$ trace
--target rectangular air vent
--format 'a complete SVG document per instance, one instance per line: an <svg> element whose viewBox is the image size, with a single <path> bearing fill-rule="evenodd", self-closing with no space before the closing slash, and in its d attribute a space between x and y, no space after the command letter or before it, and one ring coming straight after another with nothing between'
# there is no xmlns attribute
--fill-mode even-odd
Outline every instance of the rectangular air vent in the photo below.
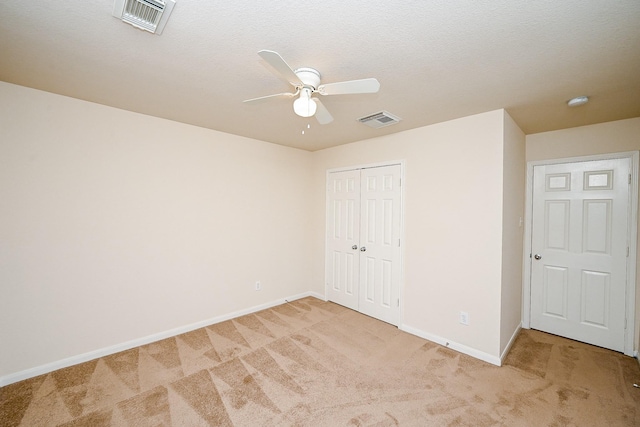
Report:
<svg viewBox="0 0 640 427"><path fill-rule="evenodd" d="M375 128L379 128L390 125L398 123L401 119L385 111L381 111L381 112L366 116L358 119L358 121L368 126Z"/></svg>
<svg viewBox="0 0 640 427"><path fill-rule="evenodd" d="M115 0L113 15L124 22L146 31L157 34L161 34L164 27L175 4L175 0Z"/></svg>

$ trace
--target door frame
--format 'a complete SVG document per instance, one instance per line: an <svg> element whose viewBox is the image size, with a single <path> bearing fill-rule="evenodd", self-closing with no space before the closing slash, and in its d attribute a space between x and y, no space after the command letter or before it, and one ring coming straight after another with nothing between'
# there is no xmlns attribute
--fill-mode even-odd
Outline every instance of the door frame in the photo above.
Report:
<svg viewBox="0 0 640 427"><path fill-rule="evenodd" d="M327 276L327 264L329 261L327 257L327 237L326 233L329 204L328 201L328 187L329 177L331 173L374 168L379 167L398 165L400 166L400 177L401 181L400 188L400 264L401 265L398 294L399 304L398 325L394 325L399 328L403 324L404 314L404 284L405 280L404 273L405 268L404 264L405 242L405 166L405 160L398 160L396 161L388 161L342 167L327 169L325 175L325 185L324 183L325 199L324 242L324 289L324 300L328 302L328 296L327 289L328 285Z"/></svg>
<svg viewBox="0 0 640 427"><path fill-rule="evenodd" d="M627 262L625 313L626 323L624 346L624 354L635 358L637 354L634 349L636 318L636 277L638 210L638 185L639 151L626 152L543 160L527 162L525 210L525 222L523 256L523 294L522 317L522 327L530 330L531 306L531 273L533 198L533 172L535 166L603 160L620 159L631 159L631 178L627 235L629 250Z"/></svg>

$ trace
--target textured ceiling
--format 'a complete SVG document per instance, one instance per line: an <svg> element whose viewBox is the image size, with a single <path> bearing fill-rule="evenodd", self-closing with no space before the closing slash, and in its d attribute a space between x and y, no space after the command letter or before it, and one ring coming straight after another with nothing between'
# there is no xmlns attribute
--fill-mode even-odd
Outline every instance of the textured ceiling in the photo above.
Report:
<svg viewBox="0 0 640 427"><path fill-rule="evenodd" d="M327 0L320 2L235 0L231 1L179 0L162 35L153 35L130 26L111 16L114 0L77 0L26 2L22 0L0 1L0 80L141 113L298 148L315 150L505 107L526 134L640 116L640 0L505 0L361 1ZM321 97L324 104L336 119L326 126L294 115L290 99L277 99L257 105L242 104L242 100L287 91L291 89L256 53L263 49L278 51L292 67L314 67L322 73L322 83L373 77L381 83L380 93ZM397 125L372 130L355 119L385 109L403 120ZM592 97L586 106L569 109L565 101L580 94Z"/></svg>

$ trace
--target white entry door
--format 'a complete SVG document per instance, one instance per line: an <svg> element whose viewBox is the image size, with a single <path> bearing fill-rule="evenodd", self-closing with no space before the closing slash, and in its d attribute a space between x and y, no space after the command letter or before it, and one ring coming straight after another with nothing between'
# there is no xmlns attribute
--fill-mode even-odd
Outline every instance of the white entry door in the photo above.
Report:
<svg viewBox="0 0 640 427"><path fill-rule="evenodd" d="M401 215L400 181L401 175L401 165L386 166L330 173L328 178L327 197L327 237L326 270L327 298L332 301L397 326L399 320L399 287L401 267L400 233Z"/></svg>
<svg viewBox="0 0 640 427"><path fill-rule="evenodd" d="M531 263L531 327L547 332L622 352L625 344L626 288L628 245L627 238L629 221L631 160L627 158L535 166L533 170L533 201Z"/></svg>

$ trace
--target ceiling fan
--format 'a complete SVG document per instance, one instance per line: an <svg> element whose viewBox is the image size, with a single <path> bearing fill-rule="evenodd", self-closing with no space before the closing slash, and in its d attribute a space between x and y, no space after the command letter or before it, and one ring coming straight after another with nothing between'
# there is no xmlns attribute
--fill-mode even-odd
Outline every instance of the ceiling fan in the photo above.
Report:
<svg viewBox="0 0 640 427"><path fill-rule="evenodd" d="M308 117L315 116L320 124L327 124L333 121L333 117L317 97L311 96L315 93L322 95L377 93L381 84L374 78L370 78L325 84L321 84L321 75L316 69L304 67L293 70L276 51L262 50L257 53L296 89L294 93L281 93L245 100L244 103L255 103L278 97L297 98L293 103L294 112L301 117Z"/></svg>

